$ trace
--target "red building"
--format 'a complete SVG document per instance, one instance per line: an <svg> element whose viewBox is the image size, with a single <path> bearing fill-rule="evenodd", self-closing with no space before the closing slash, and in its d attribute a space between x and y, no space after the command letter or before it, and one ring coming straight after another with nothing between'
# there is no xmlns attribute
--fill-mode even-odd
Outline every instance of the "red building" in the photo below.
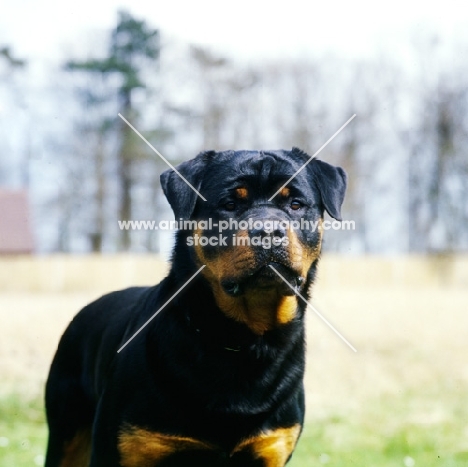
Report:
<svg viewBox="0 0 468 467"><path fill-rule="evenodd" d="M26 190L10 190L0 188L0 255L11 254L31 254L34 250L34 245L31 226L31 218L28 200L28 194Z"/></svg>

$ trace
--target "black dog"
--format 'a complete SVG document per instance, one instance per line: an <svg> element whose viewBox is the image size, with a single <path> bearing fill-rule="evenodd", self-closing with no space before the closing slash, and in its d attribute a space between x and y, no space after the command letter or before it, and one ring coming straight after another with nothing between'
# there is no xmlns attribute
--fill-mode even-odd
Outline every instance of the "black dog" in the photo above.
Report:
<svg viewBox="0 0 468 467"><path fill-rule="evenodd" d="M290 458L301 432L304 416L304 305L295 292L306 298L314 277L321 249L321 230L313 227L320 224L325 210L338 220L346 186L346 176L343 170L314 159L283 188L278 190L310 157L296 148L291 151L249 151L205 152L178 167L179 174L170 169L161 175L162 186L178 221L200 221L178 231L169 275L157 287L133 288L109 294L85 307L74 319L62 337L50 371L46 392L47 415L50 431L46 467L181 467L248 466L283 467ZM162 311L128 343L130 338L163 306ZM205 197L205 202L186 184L181 175ZM202 270L180 291L181 287L203 266Z"/></svg>

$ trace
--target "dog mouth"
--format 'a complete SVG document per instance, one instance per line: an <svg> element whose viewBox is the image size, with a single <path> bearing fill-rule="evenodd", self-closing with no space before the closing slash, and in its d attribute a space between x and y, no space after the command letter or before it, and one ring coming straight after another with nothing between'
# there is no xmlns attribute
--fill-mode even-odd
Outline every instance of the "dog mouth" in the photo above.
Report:
<svg viewBox="0 0 468 467"><path fill-rule="evenodd" d="M245 277L241 278L228 278L221 281L221 285L226 293L234 298L242 295L249 291L257 290L268 293L269 290L273 289L281 295L293 295L299 291L305 280L300 274L289 266L275 261L270 261L250 273Z"/></svg>

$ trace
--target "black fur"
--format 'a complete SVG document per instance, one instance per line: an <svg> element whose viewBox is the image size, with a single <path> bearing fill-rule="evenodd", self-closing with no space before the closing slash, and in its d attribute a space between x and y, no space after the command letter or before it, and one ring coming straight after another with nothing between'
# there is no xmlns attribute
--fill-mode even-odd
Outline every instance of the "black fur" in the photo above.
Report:
<svg viewBox="0 0 468 467"><path fill-rule="evenodd" d="M180 452L153 464L165 467L263 466L263 462L246 451L230 454L241 441L262 432L304 423L303 377L305 361L304 322L305 305L299 299L295 319L258 335L245 324L228 317L218 307L210 282L201 273L179 294L120 353L116 352L201 266L193 247L187 246L187 238L193 233L178 231L169 276L156 286L133 288L111 293L86 306L73 320L63 335L51 368L46 391L47 416L50 432L46 467L59 467L70 442L81 429L92 429L91 467L114 467L121 465L118 449L118 435L127 426L138 426L154 432L194 438L217 447L210 451ZM222 153L208 152L180 165L177 170L208 200L203 202L171 169L161 175L161 183L177 219L212 219L246 218L250 215L260 219L292 219L300 215L290 208L291 201L278 196L268 203L268 199L309 157L294 148L290 151L231 151ZM305 203L300 214L310 220L321 219L324 209L338 220L346 186L346 177L343 170L314 159L289 185L292 197ZM238 203L234 211L226 211L225 204L239 180L249 188L249 199ZM299 291L307 298L317 266L318 259L311 266ZM312 247L320 241L317 232L298 232L300 243ZM239 282L255 289L255 275L240 272ZM284 263L284 252L271 250L275 263ZM262 251L255 251L255 259L266 264L270 261ZM221 249L206 248L206 258L216 258ZM293 295L278 281L276 288L284 287L284 295ZM265 269L263 279L274 281Z"/></svg>

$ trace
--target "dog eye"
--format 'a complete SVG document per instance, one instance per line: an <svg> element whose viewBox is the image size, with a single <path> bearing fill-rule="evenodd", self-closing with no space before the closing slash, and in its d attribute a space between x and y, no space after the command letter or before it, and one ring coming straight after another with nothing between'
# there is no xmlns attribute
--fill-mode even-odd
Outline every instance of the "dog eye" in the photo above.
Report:
<svg viewBox="0 0 468 467"><path fill-rule="evenodd" d="M226 202L224 206L227 211L234 211L236 207L236 205L235 203L231 201L232 202Z"/></svg>
<svg viewBox="0 0 468 467"><path fill-rule="evenodd" d="M293 210L297 210L301 208L303 206L301 202L297 200L293 200L290 205L291 209Z"/></svg>

